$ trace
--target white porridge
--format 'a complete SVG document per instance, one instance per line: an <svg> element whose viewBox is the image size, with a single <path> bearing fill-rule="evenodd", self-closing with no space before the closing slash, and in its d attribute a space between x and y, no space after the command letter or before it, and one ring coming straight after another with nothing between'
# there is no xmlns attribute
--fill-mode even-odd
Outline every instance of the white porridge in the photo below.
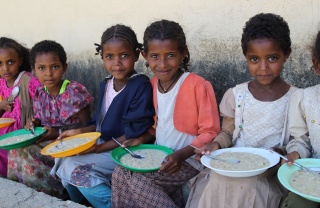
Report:
<svg viewBox="0 0 320 208"><path fill-rule="evenodd" d="M160 150L154 149L140 149L142 150L138 150L134 151L134 153L143 155L144 158L140 159L132 157L129 153L125 155L120 158L120 162L125 165L133 168L142 169L151 169L158 168L160 167L163 160L166 156L167 154L164 152Z"/></svg>
<svg viewBox="0 0 320 208"><path fill-rule="evenodd" d="M214 168L222 170L235 171L241 171L254 170L270 166L270 162L265 158L259 155L251 153L243 152L225 152L216 156L217 158L226 159L235 159L240 160L240 162L235 164L228 163L212 159L209 164Z"/></svg>
<svg viewBox="0 0 320 208"><path fill-rule="evenodd" d="M59 143L50 147L47 149L47 153L52 154L52 153L56 153L64 151L78 147L92 140L89 138L72 138L74 139L63 140L62 145L63 146L59 146Z"/></svg>
<svg viewBox="0 0 320 208"><path fill-rule="evenodd" d="M0 124L9 123L7 122L12 122L12 119L8 119L2 118L4 119L0 119Z"/></svg>
<svg viewBox="0 0 320 208"><path fill-rule="evenodd" d="M311 172L307 172L302 170L298 170L291 175L290 180L290 184L293 188L302 193L308 195L320 198L320 175L319 173Z"/></svg>
<svg viewBox="0 0 320 208"><path fill-rule="evenodd" d="M7 139L0 140L0 146L3 146L25 141L34 137L32 134L22 134L24 135L19 135L6 138Z"/></svg>

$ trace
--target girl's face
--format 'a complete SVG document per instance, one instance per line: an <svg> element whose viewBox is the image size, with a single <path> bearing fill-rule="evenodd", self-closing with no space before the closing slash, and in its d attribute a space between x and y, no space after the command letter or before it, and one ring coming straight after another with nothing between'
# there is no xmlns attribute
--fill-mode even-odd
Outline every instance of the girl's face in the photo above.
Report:
<svg viewBox="0 0 320 208"><path fill-rule="evenodd" d="M62 77L65 71L66 71L67 65L63 65L60 60L59 56L57 54L50 52L46 53L44 53L36 55L35 61L35 65L33 69L35 73L41 84L47 87L50 93L56 95L60 90L62 83Z"/></svg>
<svg viewBox="0 0 320 208"><path fill-rule="evenodd" d="M264 85L268 85L272 83L275 79L279 77L285 63L291 52L291 50L288 54L284 54L284 51L280 47L278 43L272 40L266 39L259 39L253 40L248 42L248 49L245 55L249 70L252 77L259 83Z"/></svg>
<svg viewBox="0 0 320 208"><path fill-rule="evenodd" d="M22 57L19 56L19 55L14 49L10 48L0 48L0 76L7 80L7 84L12 83L11 87L12 86L14 81L15 81L19 73L19 68L22 63Z"/></svg>
<svg viewBox="0 0 320 208"><path fill-rule="evenodd" d="M155 39L148 42L148 52L141 51L143 56L149 64L150 67L154 74L163 82L172 82L176 77L175 75L179 68L180 63L181 63L187 54L187 50L183 53L181 53L178 46L178 42L174 40L161 40Z"/></svg>
<svg viewBox="0 0 320 208"><path fill-rule="evenodd" d="M138 51L134 51L132 46L126 41L117 39L111 39L102 45L102 58L104 62L104 65L107 71L116 79L118 83L125 83L127 82L127 78L131 75L134 70L134 66L139 57L139 53Z"/></svg>

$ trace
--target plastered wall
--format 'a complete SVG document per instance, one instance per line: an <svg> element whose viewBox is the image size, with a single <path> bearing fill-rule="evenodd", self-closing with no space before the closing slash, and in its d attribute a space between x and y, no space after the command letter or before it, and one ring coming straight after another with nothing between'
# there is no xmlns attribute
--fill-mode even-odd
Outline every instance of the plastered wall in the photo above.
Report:
<svg viewBox="0 0 320 208"><path fill-rule="evenodd" d="M308 70L311 65L309 49L315 35L320 28L320 0L200 0L195 1L181 0L165 0L159 1L141 0L137 1L129 0L120 0L115 1L103 0L0 0L0 36L7 36L13 38L31 48L36 42L46 39L55 40L63 45L68 54L69 69L66 77L83 83L96 98L98 85L106 74L99 56L94 56L95 50L93 43L99 43L103 31L109 26L120 23L132 26L141 42L144 29L153 21L163 19L170 19L178 22L184 27L191 55L191 70L210 80L216 91L218 101L220 101L224 92L230 87L250 79L240 45L240 38L244 24L250 17L258 13L269 12L281 15L288 23L291 30L292 46L293 51L286 65L282 75L286 81L299 87L306 87L320 83L320 79ZM137 70L152 76L151 72L144 66L142 57L136 65Z"/></svg>

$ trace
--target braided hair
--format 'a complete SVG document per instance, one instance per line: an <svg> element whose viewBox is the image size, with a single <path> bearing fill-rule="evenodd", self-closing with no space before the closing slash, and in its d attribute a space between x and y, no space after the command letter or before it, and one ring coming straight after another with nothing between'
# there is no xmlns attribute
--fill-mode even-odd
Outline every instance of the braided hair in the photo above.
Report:
<svg viewBox="0 0 320 208"><path fill-rule="evenodd" d="M290 32L289 27L286 21L280 16L275 14L269 13L261 13L254 16L247 21L243 30L241 42L242 50L244 55L246 54L249 41L260 39L267 39L272 40L277 42L282 50L283 50L284 54L288 55L291 50L291 45Z"/></svg>
<svg viewBox="0 0 320 208"><path fill-rule="evenodd" d="M32 67L35 67L35 62L36 56L41 54L52 53L56 54L59 58L63 66L67 64L67 58L66 53L63 47L58 43L54 41L50 40L44 40L42 41L37 43L31 48L30 55L30 62Z"/></svg>
<svg viewBox="0 0 320 208"><path fill-rule="evenodd" d="M103 34L101 38L101 42L99 46L99 44L94 44L97 46L96 51L97 51L96 55L102 53L102 45L104 44L111 39L116 39L126 41L131 45L134 51L141 50L142 48L142 44L139 43L137 39L137 37L135 33L132 29L131 27L120 24L119 24L112 26L107 29L106 30Z"/></svg>
<svg viewBox="0 0 320 208"><path fill-rule="evenodd" d="M143 42L144 50L147 54L148 48L148 42L154 40L170 40L177 41L179 50L181 54L186 50L188 50L186 42L186 38L183 30L181 26L177 23L173 21L165 20L160 20L162 21L157 21L152 23L152 24L147 27L144 33ZM190 59L190 55L189 50L186 56L183 60L181 64L185 71L188 71L188 68Z"/></svg>
<svg viewBox="0 0 320 208"><path fill-rule="evenodd" d="M0 37L0 48L10 48L14 49L19 56L23 59L20 67L19 68L19 72L25 71L30 72L31 70L29 59L30 54L28 49L20 44L14 40L6 37Z"/></svg>

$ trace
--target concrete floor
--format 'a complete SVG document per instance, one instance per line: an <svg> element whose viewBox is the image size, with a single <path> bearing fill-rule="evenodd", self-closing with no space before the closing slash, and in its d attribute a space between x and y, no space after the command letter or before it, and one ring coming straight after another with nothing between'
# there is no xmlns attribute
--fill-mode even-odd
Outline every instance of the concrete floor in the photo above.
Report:
<svg viewBox="0 0 320 208"><path fill-rule="evenodd" d="M17 208L21 207L26 208L83 208L87 207L70 201L64 201L60 199L50 196L41 192L38 192L31 188L19 183L2 178L0 178L0 208Z"/></svg>

